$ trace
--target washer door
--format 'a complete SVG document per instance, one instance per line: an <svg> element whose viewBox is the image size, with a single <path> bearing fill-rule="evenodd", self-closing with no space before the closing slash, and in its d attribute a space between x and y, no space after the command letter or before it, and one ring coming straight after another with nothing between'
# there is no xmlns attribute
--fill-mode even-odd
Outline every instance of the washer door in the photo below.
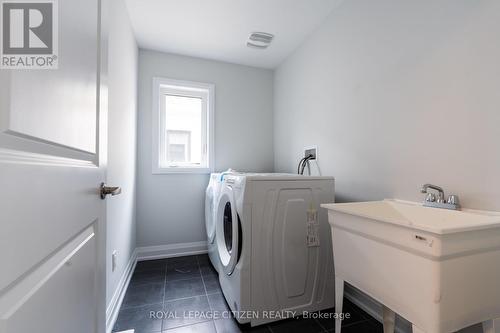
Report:
<svg viewBox="0 0 500 333"><path fill-rule="evenodd" d="M239 255L239 243L240 235L238 217L234 200L233 188L229 186L224 186L221 193L217 209L216 230L216 234L217 248L219 256L224 271L227 275L231 275L238 261Z"/></svg>
<svg viewBox="0 0 500 333"><path fill-rule="evenodd" d="M213 244L215 239L216 226L215 225L215 213L216 209L215 204L216 206L215 199L215 190L213 187L209 186L206 191L205 206L205 218L207 237L209 244Z"/></svg>

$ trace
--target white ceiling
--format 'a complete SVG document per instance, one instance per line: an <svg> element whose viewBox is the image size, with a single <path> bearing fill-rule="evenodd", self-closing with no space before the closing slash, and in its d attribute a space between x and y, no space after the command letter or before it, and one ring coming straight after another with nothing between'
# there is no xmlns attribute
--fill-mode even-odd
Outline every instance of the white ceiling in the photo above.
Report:
<svg viewBox="0 0 500 333"><path fill-rule="evenodd" d="M280 64L329 14L342 0L126 0L135 34L140 47L165 52L218 60L228 62L266 68L273 68ZM267 50L247 48L246 42L250 33L257 31L275 34L275 39Z"/></svg>

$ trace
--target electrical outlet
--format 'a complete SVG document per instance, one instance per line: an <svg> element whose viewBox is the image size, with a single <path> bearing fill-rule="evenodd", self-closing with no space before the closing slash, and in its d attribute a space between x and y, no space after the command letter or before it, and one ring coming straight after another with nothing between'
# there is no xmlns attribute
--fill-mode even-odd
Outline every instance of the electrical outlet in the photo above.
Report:
<svg viewBox="0 0 500 333"><path fill-rule="evenodd" d="M117 250L114 250L112 253L112 271L116 271L115 270L117 266Z"/></svg>
<svg viewBox="0 0 500 333"><path fill-rule="evenodd" d="M316 160L317 158L317 147L306 147L304 151L304 157L306 157L310 155L312 155L314 156L310 159L312 160Z"/></svg>

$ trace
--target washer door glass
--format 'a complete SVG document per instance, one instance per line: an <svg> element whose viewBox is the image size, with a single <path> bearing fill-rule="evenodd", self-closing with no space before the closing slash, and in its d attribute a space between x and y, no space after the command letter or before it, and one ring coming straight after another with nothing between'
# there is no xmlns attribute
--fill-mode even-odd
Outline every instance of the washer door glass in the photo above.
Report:
<svg viewBox="0 0 500 333"><path fill-rule="evenodd" d="M234 201L233 190L230 186L226 186L222 192L217 209L216 230L217 247L220 260L225 273L229 275L232 273L237 263L239 255L239 242L240 238L239 231L238 218Z"/></svg>

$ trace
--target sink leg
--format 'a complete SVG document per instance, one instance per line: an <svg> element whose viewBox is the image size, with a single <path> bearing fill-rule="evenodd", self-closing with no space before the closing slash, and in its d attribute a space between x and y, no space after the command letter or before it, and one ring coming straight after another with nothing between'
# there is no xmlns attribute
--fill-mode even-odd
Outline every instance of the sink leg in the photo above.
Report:
<svg viewBox="0 0 500 333"><path fill-rule="evenodd" d="M415 333L426 333L423 330L412 324L412 332Z"/></svg>
<svg viewBox="0 0 500 333"><path fill-rule="evenodd" d="M383 327L384 333L394 333L395 325L395 312L385 306L383 306Z"/></svg>
<svg viewBox="0 0 500 333"><path fill-rule="evenodd" d="M489 320L482 322L483 333L500 333L500 318L496 319Z"/></svg>
<svg viewBox="0 0 500 333"><path fill-rule="evenodd" d="M341 331L341 321L340 317L342 314L343 304L344 284L344 280L340 278L336 277L335 278L335 311L337 315L335 319L335 331L336 333L340 333Z"/></svg>

